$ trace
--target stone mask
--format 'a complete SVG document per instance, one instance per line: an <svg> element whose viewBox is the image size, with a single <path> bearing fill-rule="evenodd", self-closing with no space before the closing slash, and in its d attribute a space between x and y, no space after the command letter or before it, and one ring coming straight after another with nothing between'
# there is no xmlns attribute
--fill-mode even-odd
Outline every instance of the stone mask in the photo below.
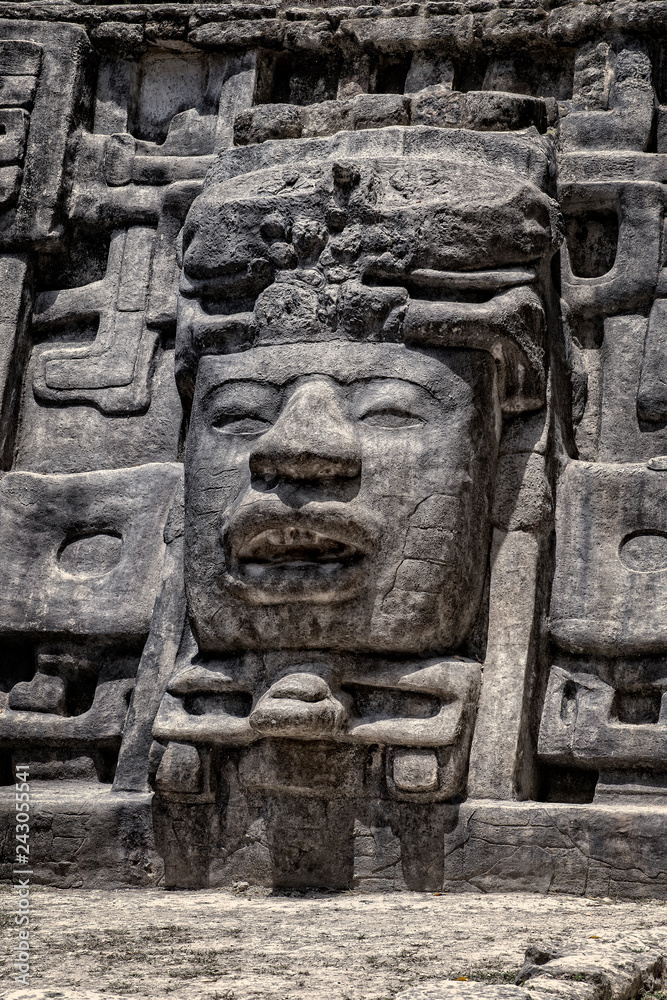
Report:
<svg viewBox="0 0 667 1000"><path fill-rule="evenodd" d="M186 575L192 623L201 648L208 651L274 648L319 648L412 653L455 648L463 640L477 612L486 569L490 505L497 453L499 418L494 361L484 352L464 349L416 350L397 344L342 343L259 348L232 357L205 357L200 361L186 460Z"/></svg>

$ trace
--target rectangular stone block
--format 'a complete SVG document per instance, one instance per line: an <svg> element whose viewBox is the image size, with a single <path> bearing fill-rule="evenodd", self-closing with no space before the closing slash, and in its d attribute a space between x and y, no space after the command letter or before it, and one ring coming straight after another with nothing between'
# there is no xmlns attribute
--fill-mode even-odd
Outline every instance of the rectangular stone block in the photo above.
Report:
<svg viewBox="0 0 667 1000"><path fill-rule="evenodd" d="M14 40L12 41L0 41L0 75L14 76L29 75L36 76L39 72L42 54L42 46L33 42L24 40Z"/></svg>
<svg viewBox="0 0 667 1000"><path fill-rule="evenodd" d="M446 846L445 887L459 891L554 891L593 896L612 895L627 898L647 894L655 898L667 898L667 878L664 871L664 838L667 827L667 809L663 807L572 805L561 803L508 802L502 803L471 799L461 806L459 824L449 837L451 849ZM518 826L523 830L520 846L513 838ZM555 848L553 841L555 831L561 844Z"/></svg>
<svg viewBox="0 0 667 1000"><path fill-rule="evenodd" d="M135 641L147 634L164 551L163 527L174 494L180 489L181 467L176 463L91 473L47 476L31 473L9 473L0 484L0 546L4 554L0 566L0 617L3 631L24 634L62 633L84 635L121 636Z"/></svg>
<svg viewBox="0 0 667 1000"><path fill-rule="evenodd" d="M30 75L0 76L0 102L6 107L30 107L33 102L37 86L37 77Z"/></svg>
<svg viewBox="0 0 667 1000"><path fill-rule="evenodd" d="M53 836L51 832L31 830L32 884L68 888L88 887L93 888L149 887L160 885L163 872L162 862L155 849L152 825L150 794L134 794L112 793L111 786L80 782L31 782L31 794L36 807L46 810L54 817L54 832L62 817L70 818L76 812L81 836L71 837ZM14 811L14 788L0 788L0 829L10 829ZM2 848L0 863L12 861L15 846L11 838Z"/></svg>
<svg viewBox="0 0 667 1000"><path fill-rule="evenodd" d="M551 634L560 647L573 651L613 656L662 652L667 646L667 480L662 461L652 460L647 463L622 465L571 462L560 481L558 499L556 567L551 606Z"/></svg>

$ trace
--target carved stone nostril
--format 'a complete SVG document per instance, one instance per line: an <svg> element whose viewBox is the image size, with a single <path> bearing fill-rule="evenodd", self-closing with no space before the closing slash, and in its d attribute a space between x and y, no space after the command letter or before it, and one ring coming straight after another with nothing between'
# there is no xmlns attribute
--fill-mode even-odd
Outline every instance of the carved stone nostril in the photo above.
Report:
<svg viewBox="0 0 667 1000"><path fill-rule="evenodd" d="M307 673L295 673L282 678L275 682L268 693L270 697L276 699L285 699L308 702L315 702L322 701L331 695L331 691L327 683L319 676Z"/></svg>

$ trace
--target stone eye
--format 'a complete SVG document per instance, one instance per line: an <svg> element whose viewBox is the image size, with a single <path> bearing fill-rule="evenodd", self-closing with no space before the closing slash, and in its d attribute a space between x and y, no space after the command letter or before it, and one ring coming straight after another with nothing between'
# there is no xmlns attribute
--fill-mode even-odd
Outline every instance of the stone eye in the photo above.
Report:
<svg viewBox="0 0 667 1000"><path fill-rule="evenodd" d="M259 434L265 432L271 426L269 421L262 418L250 415L232 414L220 414L212 421L212 426L223 433L231 435L243 435L247 436Z"/></svg>
<svg viewBox="0 0 667 1000"><path fill-rule="evenodd" d="M402 428L422 426L425 422L423 418L412 412L393 407L384 407L382 408L375 408L362 415L360 419L364 422L372 426L388 428Z"/></svg>

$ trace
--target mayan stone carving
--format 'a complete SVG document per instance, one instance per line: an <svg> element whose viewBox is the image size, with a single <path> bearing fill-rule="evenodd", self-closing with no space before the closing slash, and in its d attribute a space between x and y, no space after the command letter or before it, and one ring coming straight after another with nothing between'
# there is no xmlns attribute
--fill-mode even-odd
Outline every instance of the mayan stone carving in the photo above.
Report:
<svg viewBox="0 0 667 1000"><path fill-rule="evenodd" d="M667 6L657 0L561 4L480 0L329 8L312 3L300 8L269 4L0 5L0 763L4 877L10 877L14 766L28 763L35 803L31 844L33 880L56 886L225 886L235 882L387 890L551 889L592 895L667 896L663 856L667 822L667 281L664 208L667 191Z"/></svg>

